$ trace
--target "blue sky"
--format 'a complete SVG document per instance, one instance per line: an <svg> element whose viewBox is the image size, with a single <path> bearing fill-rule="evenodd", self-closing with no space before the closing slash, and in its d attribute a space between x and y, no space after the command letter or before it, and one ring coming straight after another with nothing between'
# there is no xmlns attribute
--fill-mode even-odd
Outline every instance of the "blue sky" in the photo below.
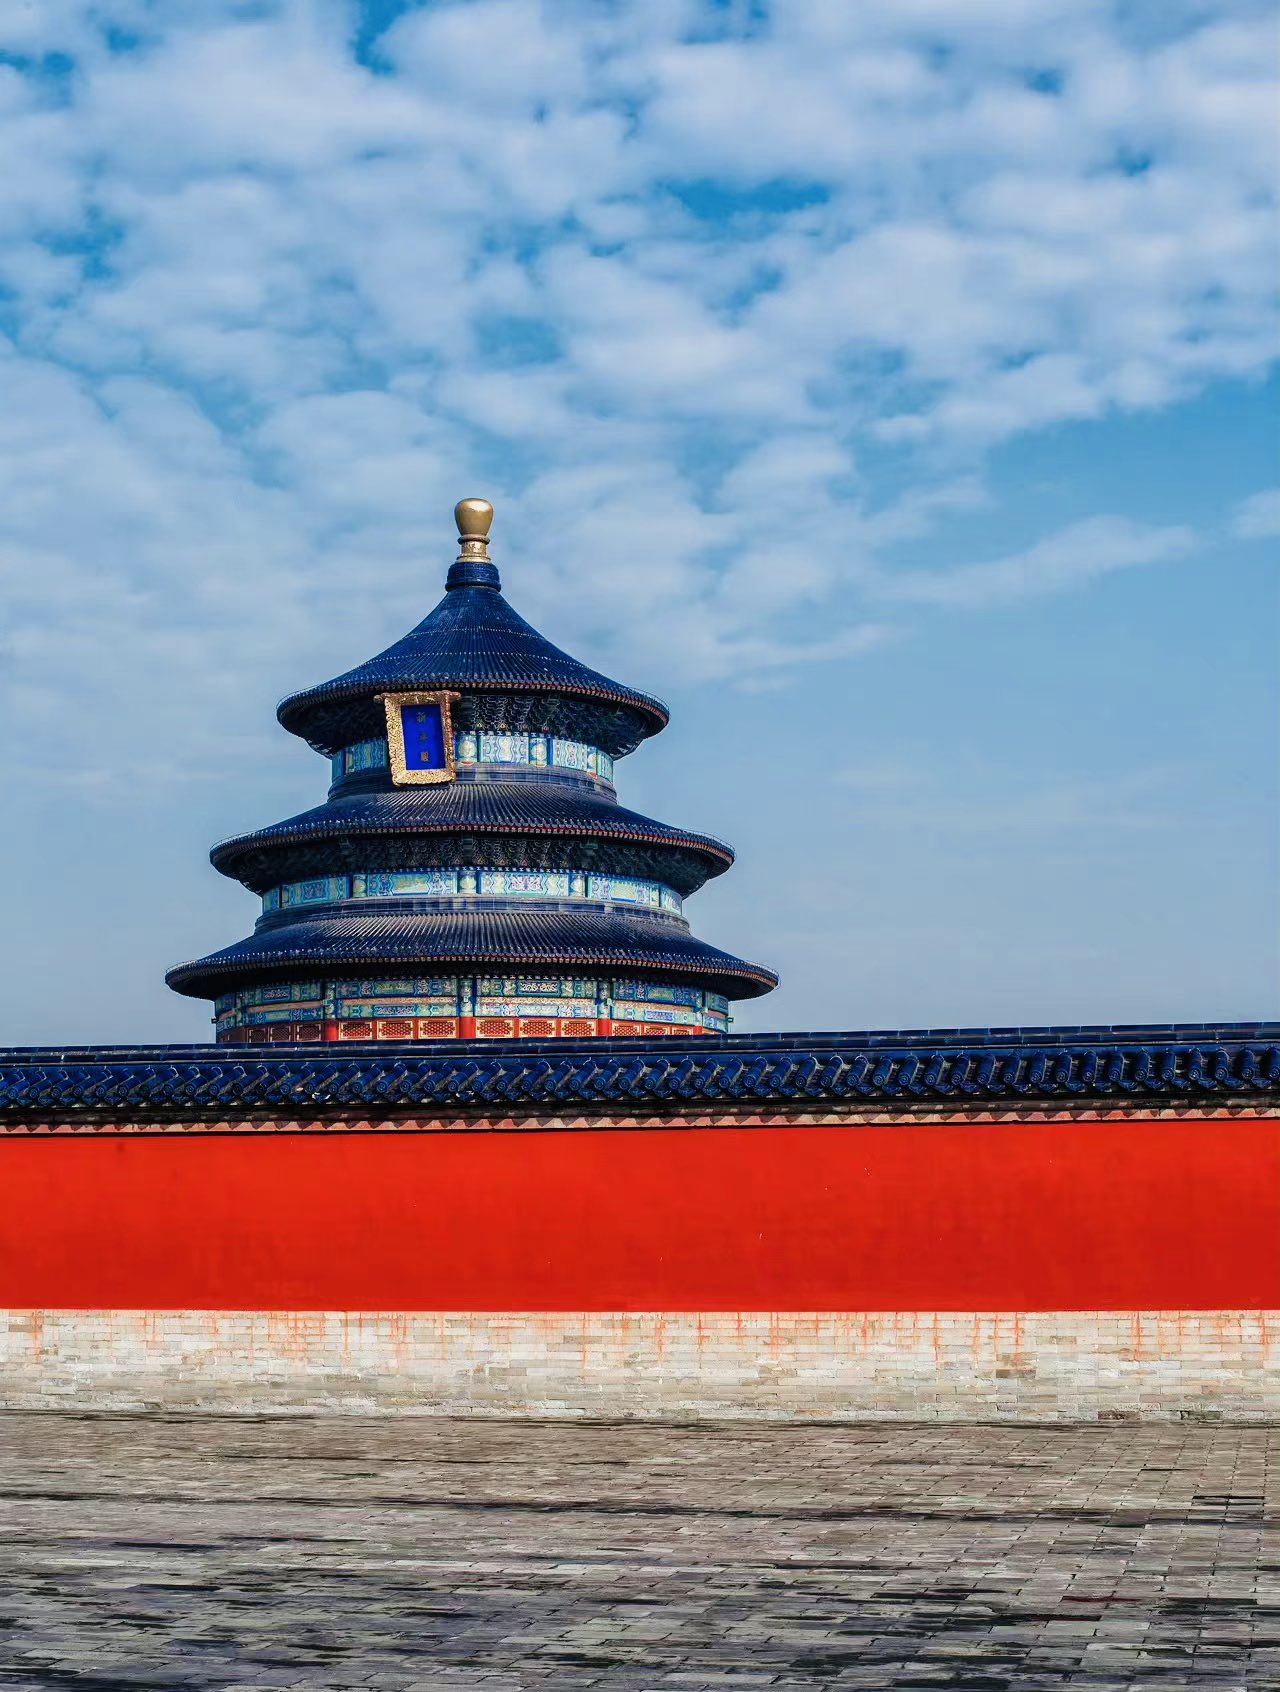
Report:
<svg viewBox="0 0 1280 1692"><path fill-rule="evenodd" d="M275 699L376 652L431 608L452 552L451 504L479 492L498 505L493 546L513 602L562 646L671 702L673 726L619 769L626 802L734 841L740 864L688 907L700 934L781 970L784 987L740 1014L742 1029L1205 1019L1277 1012L1277 864L1276 35L1269 5L1083 0L586 4L496 0L450 5L17 0L0 16L0 655L4 933L0 1042L203 1039L205 1007L167 993L164 968L247 932L256 901L207 866L211 841L315 803L327 782L322 762L274 725Z"/></svg>

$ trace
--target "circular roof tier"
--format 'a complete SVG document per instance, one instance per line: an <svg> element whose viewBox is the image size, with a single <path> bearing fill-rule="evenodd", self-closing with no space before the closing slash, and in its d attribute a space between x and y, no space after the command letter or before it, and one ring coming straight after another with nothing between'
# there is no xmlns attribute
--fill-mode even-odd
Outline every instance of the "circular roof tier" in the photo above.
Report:
<svg viewBox="0 0 1280 1692"><path fill-rule="evenodd" d="M618 805L609 795L550 784L470 781L336 796L323 805L274 825L223 841L213 848L210 859L218 870L259 894L286 882L348 872L410 870L465 863L479 867L572 868L656 878L686 896L732 865L733 849L712 837L680 830Z"/></svg>
<svg viewBox="0 0 1280 1692"><path fill-rule="evenodd" d="M619 757L666 726L670 713L660 701L608 678L555 647L514 611L500 593L497 571L490 563L455 565L451 575L460 577L430 614L413 631L380 654L335 679L284 698L276 712L282 725L328 755L381 731L384 717L378 698L383 693L451 690L462 694L456 721L461 728L505 725L581 739ZM489 572L493 581L482 586L473 579L480 572Z"/></svg>
<svg viewBox="0 0 1280 1692"><path fill-rule="evenodd" d="M376 969L473 970L507 967L544 972L549 967L617 975L624 973L681 981L737 999L761 996L777 985L777 976L763 966L744 961L696 939L682 923L629 912L566 912L560 910L376 916L326 912L260 931L234 945L171 970L165 978L172 989L192 997L210 997L265 980L352 971L362 975Z"/></svg>

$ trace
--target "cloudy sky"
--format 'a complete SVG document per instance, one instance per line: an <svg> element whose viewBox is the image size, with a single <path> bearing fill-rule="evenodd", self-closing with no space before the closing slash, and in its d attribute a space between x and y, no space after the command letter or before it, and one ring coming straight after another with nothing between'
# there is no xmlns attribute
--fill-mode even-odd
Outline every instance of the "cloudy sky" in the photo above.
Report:
<svg viewBox="0 0 1280 1692"><path fill-rule="evenodd" d="M208 868L210 842L317 802L326 767L274 723L275 699L373 654L430 609L453 551L452 502L478 492L498 505L494 550L514 604L562 646L671 702L673 726L620 768L625 801L735 842L740 864L688 908L704 937L775 965L785 985L739 1017L741 1029L1236 1018L1276 1012L1277 835L1276 33L1270 5L1243 0L893 0L396 3L0 0L0 889L0 1043L206 1038L206 1007L167 993L164 968L249 931L257 902Z"/></svg>

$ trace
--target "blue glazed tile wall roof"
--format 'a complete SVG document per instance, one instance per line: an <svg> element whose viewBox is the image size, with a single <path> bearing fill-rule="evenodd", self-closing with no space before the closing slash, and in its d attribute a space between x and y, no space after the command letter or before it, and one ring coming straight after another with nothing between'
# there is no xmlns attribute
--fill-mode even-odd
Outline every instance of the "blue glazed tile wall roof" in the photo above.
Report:
<svg viewBox="0 0 1280 1692"><path fill-rule="evenodd" d="M971 1104L1052 1101L1280 1101L1280 1023L744 1035L674 1039L356 1045L307 1051L193 1046L0 1049L0 1117L16 1121L127 1113L135 1119L219 1119L228 1113L386 1111L575 1105L654 1107L742 1102L781 1105L936 1102Z"/></svg>

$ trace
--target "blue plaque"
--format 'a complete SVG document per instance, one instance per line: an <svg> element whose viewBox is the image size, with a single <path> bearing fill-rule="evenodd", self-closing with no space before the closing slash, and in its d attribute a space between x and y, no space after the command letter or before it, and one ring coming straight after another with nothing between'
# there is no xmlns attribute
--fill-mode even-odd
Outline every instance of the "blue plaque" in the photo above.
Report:
<svg viewBox="0 0 1280 1692"><path fill-rule="evenodd" d="M401 704L400 709L406 771L421 771L444 770L447 766L444 740L443 713L440 703L431 702L419 704Z"/></svg>
<svg viewBox="0 0 1280 1692"><path fill-rule="evenodd" d="M382 696L386 716L388 757L393 783L399 785L453 781L456 775L450 705L457 695L440 691L436 693L414 693Z"/></svg>

